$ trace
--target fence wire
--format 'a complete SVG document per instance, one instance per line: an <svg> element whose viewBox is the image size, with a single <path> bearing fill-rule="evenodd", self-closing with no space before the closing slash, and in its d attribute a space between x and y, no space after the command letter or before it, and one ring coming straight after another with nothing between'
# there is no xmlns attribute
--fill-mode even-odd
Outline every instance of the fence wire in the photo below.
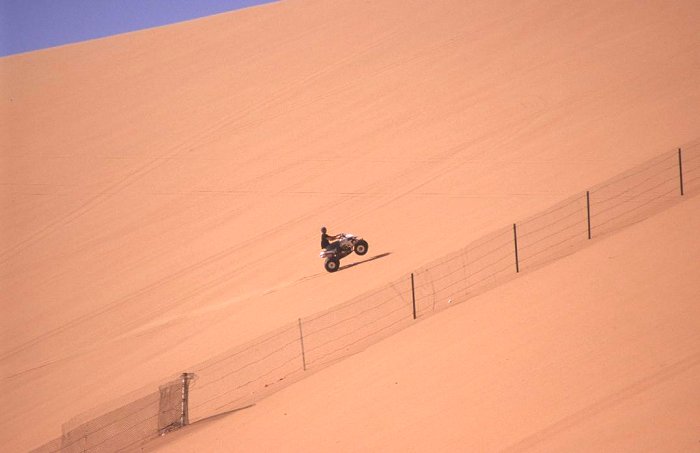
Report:
<svg viewBox="0 0 700 453"><path fill-rule="evenodd" d="M321 313L302 319L303 334L307 368L317 369L334 361L355 353L409 325L412 319L411 283L407 276L380 288L355 298L343 304Z"/></svg>
<svg viewBox="0 0 700 453"><path fill-rule="evenodd" d="M517 228L520 264L520 270L525 271L533 269L566 255L581 247L588 239L587 193L583 192L559 203L547 210L518 223Z"/></svg>
<svg viewBox="0 0 700 453"><path fill-rule="evenodd" d="M46 453L113 452L128 448L137 448L146 442L171 429L175 429L180 426L182 411L183 380L178 379L160 387L159 391L154 392L72 428L65 428L62 436L32 451Z"/></svg>
<svg viewBox="0 0 700 453"><path fill-rule="evenodd" d="M591 229L594 236L610 233L648 217L654 213L667 207L671 204L680 201L680 177L678 155L677 151L666 153L640 165L611 180L593 187L590 191L591 205Z"/></svg>
<svg viewBox="0 0 700 453"><path fill-rule="evenodd" d="M250 405L274 391L292 382L295 376L303 373L303 363L298 325L293 323L214 358L192 368L196 377L189 389L189 408L190 420L197 421L219 413L242 408Z"/></svg>
<svg viewBox="0 0 700 453"><path fill-rule="evenodd" d="M513 277L515 272L515 260L512 228L508 227L499 230L473 242L462 249L442 259L432 263L414 272L416 305L417 317L423 317L475 296Z"/></svg>

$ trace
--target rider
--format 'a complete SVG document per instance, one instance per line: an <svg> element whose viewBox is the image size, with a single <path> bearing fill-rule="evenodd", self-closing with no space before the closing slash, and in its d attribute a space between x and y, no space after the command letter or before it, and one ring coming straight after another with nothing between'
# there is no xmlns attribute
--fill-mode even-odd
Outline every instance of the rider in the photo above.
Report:
<svg viewBox="0 0 700 453"><path fill-rule="evenodd" d="M327 229L324 225L321 229L321 248L328 250L335 249L339 246L339 242L331 242L331 240L336 240L340 238L340 234L334 235L327 234Z"/></svg>

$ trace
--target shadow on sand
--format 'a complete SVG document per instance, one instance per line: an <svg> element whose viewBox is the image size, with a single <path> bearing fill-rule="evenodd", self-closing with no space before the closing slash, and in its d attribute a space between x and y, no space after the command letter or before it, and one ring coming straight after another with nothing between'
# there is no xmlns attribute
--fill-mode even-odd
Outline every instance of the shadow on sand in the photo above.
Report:
<svg viewBox="0 0 700 453"><path fill-rule="evenodd" d="M209 416L191 423L179 429L170 432L166 435L162 435L148 442L142 446L140 451L144 453L162 450L168 447L167 446L176 442L180 438L187 435L187 433L192 433L198 431L207 427L210 423L234 413L253 407L254 403L246 406Z"/></svg>
<svg viewBox="0 0 700 453"><path fill-rule="evenodd" d="M380 254L364 260L339 267L338 271L340 271L359 265L385 257L391 255L391 251L386 253Z"/></svg>

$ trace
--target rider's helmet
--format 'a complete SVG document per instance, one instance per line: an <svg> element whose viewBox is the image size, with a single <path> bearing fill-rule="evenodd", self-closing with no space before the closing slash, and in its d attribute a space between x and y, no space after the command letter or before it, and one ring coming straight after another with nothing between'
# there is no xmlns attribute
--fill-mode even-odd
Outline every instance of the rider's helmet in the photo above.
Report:
<svg viewBox="0 0 700 453"><path fill-rule="evenodd" d="M327 231L327 229L324 225L321 229L322 234L323 233L326 233Z"/></svg>

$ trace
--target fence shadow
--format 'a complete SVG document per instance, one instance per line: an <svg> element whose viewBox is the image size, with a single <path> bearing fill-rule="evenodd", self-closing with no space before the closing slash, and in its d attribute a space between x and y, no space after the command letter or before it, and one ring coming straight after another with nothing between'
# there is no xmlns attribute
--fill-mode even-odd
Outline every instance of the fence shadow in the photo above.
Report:
<svg viewBox="0 0 700 453"><path fill-rule="evenodd" d="M182 437L200 430L206 428L208 424L215 421L226 417L230 415L253 407L256 404L250 404L245 406L220 413L195 421L175 431L171 431L166 435L162 435L141 446L139 451L144 453L166 449Z"/></svg>

